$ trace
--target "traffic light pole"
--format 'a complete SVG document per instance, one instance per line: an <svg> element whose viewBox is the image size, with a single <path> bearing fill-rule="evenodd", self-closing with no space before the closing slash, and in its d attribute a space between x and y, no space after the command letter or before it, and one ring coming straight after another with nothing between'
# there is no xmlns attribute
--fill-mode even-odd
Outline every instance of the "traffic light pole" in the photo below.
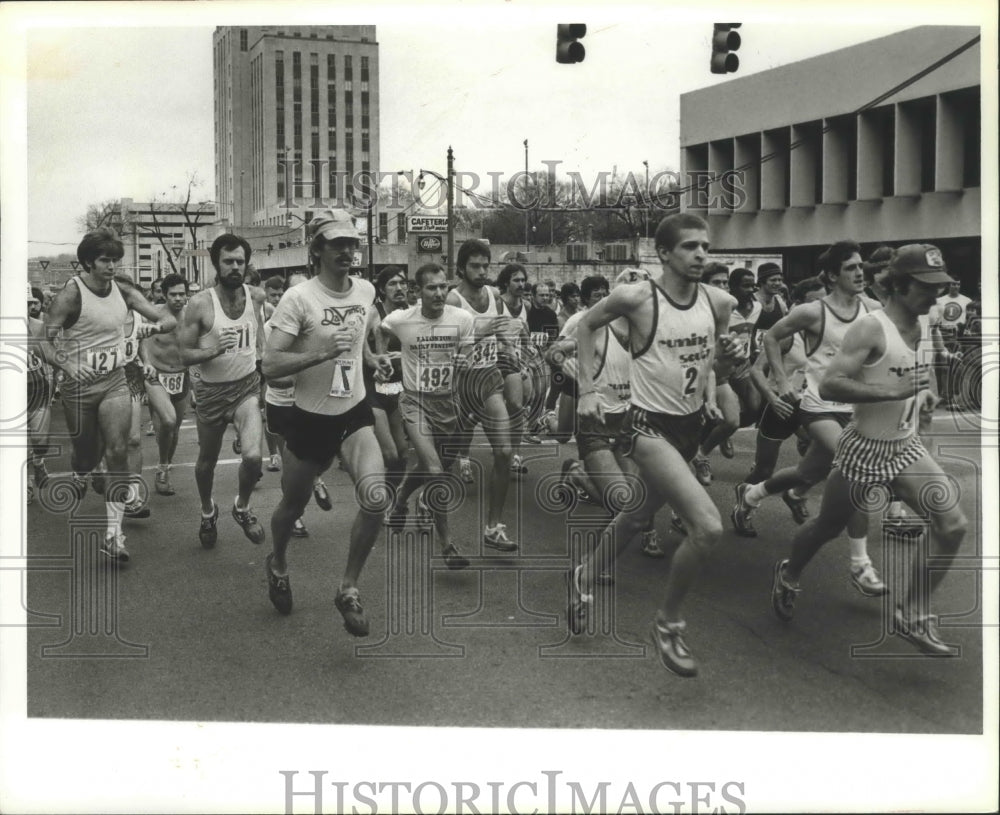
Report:
<svg viewBox="0 0 1000 815"><path fill-rule="evenodd" d="M453 151L450 145L447 152L447 181L446 185L447 189L447 275L449 280L453 279L455 275L454 230L454 166Z"/></svg>

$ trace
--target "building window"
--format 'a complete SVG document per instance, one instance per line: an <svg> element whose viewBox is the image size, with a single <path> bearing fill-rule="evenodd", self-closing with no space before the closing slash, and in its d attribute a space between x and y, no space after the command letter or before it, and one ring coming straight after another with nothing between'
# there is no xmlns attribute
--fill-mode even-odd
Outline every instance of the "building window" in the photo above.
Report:
<svg viewBox="0 0 1000 815"><path fill-rule="evenodd" d="M385 242L388 237L388 213L378 213L378 232L377 234L380 241Z"/></svg>
<svg viewBox="0 0 1000 815"><path fill-rule="evenodd" d="M361 78L362 82L367 82L369 79L369 57L365 56L361 56Z"/></svg>
<svg viewBox="0 0 1000 815"><path fill-rule="evenodd" d="M246 52L248 49L248 33L246 29L240 29L240 48L241 52Z"/></svg>
<svg viewBox="0 0 1000 815"><path fill-rule="evenodd" d="M352 56L348 55L344 57L345 62L344 67L345 80L353 80L353 60Z"/></svg>

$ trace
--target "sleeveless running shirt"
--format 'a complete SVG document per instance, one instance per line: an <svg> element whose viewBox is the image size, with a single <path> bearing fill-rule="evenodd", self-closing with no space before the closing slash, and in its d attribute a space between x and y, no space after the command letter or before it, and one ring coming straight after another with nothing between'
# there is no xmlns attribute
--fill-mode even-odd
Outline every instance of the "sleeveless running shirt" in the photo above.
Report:
<svg viewBox="0 0 1000 815"><path fill-rule="evenodd" d="M214 288L209 290L214 312L213 326L209 332L198 339L198 348L203 349L217 346L223 333L236 332L238 343L219 356L200 363L200 374L203 381L212 383L233 382L250 375L256 368L257 322L250 288L244 284L245 306L243 311L237 319L230 319L225 313Z"/></svg>
<svg viewBox="0 0 1000 815"><path fill-rule="evenodd" d="M875 362L863 365L860 374L860 381L867 384L895 383L917 369L927 369L931 367L924 358L930 359L933 352L928 321L923 317L919 322L921 331L916 348L912 349L906 344L895 324L882 310L871 313L871 318L877 321L882 330L885 340L885 353ZM854 422L857 432L865 438L884 440L898 440L910 437L917 432L919 417L915 397L903 400L857 403L854 407Z"/></svg>
<svg viewBox="0 0 1000 815"><path fill-rule="evenodd" d="M142 324L142 316L131 310L126 324L130 326L124 333L124 359L126 363L133 361L137 358L139 349L139 342L138 333L139 329Z"/></svg>
<svg viewBox="0 0 1000 815"><path fill-rule="evenodd" d="M113 280L109 293L102 296L91 291L78 275L72 278L80 293L80 315L72 326L63 329L60 347L72 356L79 350L81 363L87 368L102 374L110 373L125 363L124 327L129 310L117 284Z"/></svg>
<svg viewBox="0 0 1000 815"><path fill-rule="evenodd" d="M496 366L498 345L496 336L492 335L480 338L474 345L471 365L472 369L482 369ZM461 294L457 288L453 292L459 300L460 307L472 315L475 321L478 318L491 319L503 313L500 298L487 288L489 302L486 309L481 312L475 309Z"/></svg>
<svg viewBox="0 0 1000 815"><path fill-rule="evenodd" d="M823 314L819 341L811 351L807 349L807 362L805 372L805 387L800 405L802 410L812 413L850 413L854 409L851 404L821 399L819 392L819 385L825 375L830 363L838 352L848 330L858 317L868 313L868 305L859 298L854 315L848 320L842 320L824 300L819 300Z"/></svg>
<svg viewBox="0 0 1000 815"><path fill-rule="evenodd" d="M308 412L326 415L339 415L351 409L365 398L366 392L362 374L363 350L370 313L375 310L375 289L371 283L359 277L349 277L351 285L346 292L337 292L328 288L316 277L292 287L283 296L270 320L273 330L280 330L296 338L289 350L300 352L326 348L334 334L347 327L352 334L352 346L349 352L304 369L295 374L295 405Z"/></svg>
<svg viewBox="0 0 1000 815"><path fill-rule="evenodd" d="M627 409L631 396L631 356L618 340L609 326L603 326L604 347L601 348L595 337L595 357L596 369L593 376L593 385L604 413L618 413ZM577 312L566 321L560 336L565 338L577 340L578 326L583 316L583 312Z"/></svg>
<svg viewBox="0 0 1000 815"><path fill-rule="evenodd" d="M715 312L704 285L699 283L690 304L677 304L654 281L650 281L653 304L653 327L646 347L632 351L631 370L631 402L636 406L649 411L674 415L687 415L702 409L704 402L704 387L715 342Z"/></svg>

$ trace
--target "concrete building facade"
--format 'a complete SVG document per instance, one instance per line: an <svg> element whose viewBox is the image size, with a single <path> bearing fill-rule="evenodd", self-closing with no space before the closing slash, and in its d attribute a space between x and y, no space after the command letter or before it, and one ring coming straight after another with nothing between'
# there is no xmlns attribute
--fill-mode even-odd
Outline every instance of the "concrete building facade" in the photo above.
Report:
<svg viewBox="0 0 1000 815"><path fill-rule="evenodd" d="M265 26L261 27L218 27L213 35L215 119L216 185L220 219L237 226L292 226L309 219L316 212L344 199L347 185L379 170L379 68L375 26Z"/></svg>
<svg viewBox="0 0 1000 815"><path fill-rule="evenodd" d="M792 279L813 274L817 253L834 241L847 238L858 241L867 251L882 243L933 242L942 248L950 267L972 295L980 274L981 203L980 198L980 52L977 27L924 26L681 95L681 167L687 184L711 177L717 179L688 191L681 207L708 217L714 247L725 252L781 252Z"/></svg>

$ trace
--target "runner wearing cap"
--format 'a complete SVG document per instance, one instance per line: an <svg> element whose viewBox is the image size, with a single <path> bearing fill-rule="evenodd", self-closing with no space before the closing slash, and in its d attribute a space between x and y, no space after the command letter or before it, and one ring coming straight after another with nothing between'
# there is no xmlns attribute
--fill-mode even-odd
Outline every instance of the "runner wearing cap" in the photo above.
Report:
<svg viewBox="0 0 1000 815"><path fill-rule="evenodd" d="M476 337L470 370L463 379L465 384L459 389L460 416L463 420L466 449L458 458L461 478L468 483L473 479L467 453L476 424L481 424L492 449L493 464L489 479L486 525L482 545L503 552L517 551L518 545L506 535L506 525L501 522L509 485L512 450L510 420L503 398L503 376L498 367L498 356L502 339L510 319L496 290L487 284L487 273L491 258L489 246L481 241L471 240L462 244L457 253L456 270L460 282L447 296L447 304L462 308L473 316Z"/></svg>
<svg viewBox="0 0 1000 815"><path fill-rule="evenodd" d="M131 410L129 391L123 368L125 360L125 324L130 310L150 321L138 327L138 338L175 329L174 317L158 313L136 287L117 282L114 268L125 252L117 234L104 228L87 233L77 248L77 256L83 269L57 294L45 316L41 349L46 360L64 371L61 391L72 447L73 486L81 499L86 489L84 475L94 469L105 455L108 468L105 502L108 525L101 551L116 563L130 560L121 526L124 511L142 506L137 483L128 470L128 445Z"/></svg>
<svg viewBox="0 0 1000 815"><path fill-rule="evenodd" d="M822 546L840 534L865 493L877 485L886 486L915 512L930 515L931 547L927 561L914 563L902 597L896 597L895 632L925 653L936 656L957 656L956 650L942 642L937 632L937 617L920 611L929 604L930 596L920 596L925 586L932 593L940 583L958 551L967 529L967 520L960 507L953 482L924 447L918 432L929 427L937 401L932 372L933 356L927 314L943 286L951 282L940 250L929 244L909 244L898 249L888 267L886 308L861 317L850 327L819 385L822 397L854 404L854 417L838 441L833 470L826 482L819 516L796 533L789 558L775 564L771 601L777 615L786 621L792 617L802 571Z"/></svg>
<svg viewBox="0 0 1000 815"><path fill-rule="evenodd" d="M424 485L445 563L451 569L466 568L470 563L451 538L446 503L443 499L450 491L444 483L449 476L446 471L459 448L460 423L456 402L456 378L466 369L474 342L474 320L467 311L445 303L448 283L445 270L437 264L425 264L416 271L414 278L420 288L420 305L390 312L382 322L380 329L388 341L394 341L400 348L404 389L399 401L401 413L418 458L417 467L406 474L389 513L390 523L399 524L405 521L407 501L416 489ZM441 500L435 500L434 489L441 489Z"/></svg>
<svg viewBox="0 0 1000 815"><path fill-rule="evenodd" d="M520 452L526 430L526 406L531 395L531 382L525 370L529 307L523 299L525 293L529 292L526 269L520 263L509 263L498 274L496 284L505 308L511 319L498 348L498 366L504 377L504 401L510 421L510 429L512 453L510 469L512 473L519 474L526 472Z"/></svg>
<svg viewBox="0 0 1000 815"><path fill-rule="evenodd" d="M270 601L280 613L289 614L293 606L286 553L293 526L307 505L316 477L338 456L353 482L359 510L351 529L346 565L334 602L349 633L359 638L369 634L369 624L361 604L357 582L381 526L382 513L387 509L383 458L373 429L374 419L366 395L362 369L368 334L378 322L374 286L364 279L350 276L353 255L361 243L352 217L344 210L328 210L313 219L309 253L319 274L285 292L271 319L271 331L263 357L263 373L270 381L295 377L294 402L283 430L286 445L281 499L271 517L272 549L264 563ZM391 365L384 356L375 362L383 369Z"/></svg>
<svg viewBox="0 0 1000 815"><path fill-rule="evenodd" d="M862 295L865 279L858 245L850 240L832 244L819 258L822 275L832 291L818 301L797 306L765 334L763 345L778 390L786 401L793 402L799 397L800 420L810 436L809 447L797 465L780 470L759 484L740 483L736 487L736 503L730 516L738 531L765 497L780 493L797 523L802 524L809 516L805 491L828 477L840 434L850 421L853 409L850 403L831 400L820 393L819 385L850 327L867 313L881 307ZM871 562L867 548L867 518L860 513L853 513L848 523L850 554L850 573L852 585L865 597L883 596L887 589ZM780 342L801 331L806 341L806 383L800 397L783 369Z"/></svg>
<svg viewBox="0 0 1000 815"><path fill-rule="evenodd" d="M263 340L262 318L263 290L244 283L251 249L246 240L233 234L224 234L216 238L210 249L210 257L216 272L216 285L190 297L178 335L182 365L199 367L199 375L193 382L199 450L195 476L201 503L199 538L203 547L210 548L216 544L219 509L213 497L215 470L226 428L231 422L235 427L241 450L241 462L238 473L238 492L232 506L231 514L251 543L262 544L266 537L264 529L249 505L251 493L261 474L261 448L260 377L256 365L258 349Z"/></svg>

